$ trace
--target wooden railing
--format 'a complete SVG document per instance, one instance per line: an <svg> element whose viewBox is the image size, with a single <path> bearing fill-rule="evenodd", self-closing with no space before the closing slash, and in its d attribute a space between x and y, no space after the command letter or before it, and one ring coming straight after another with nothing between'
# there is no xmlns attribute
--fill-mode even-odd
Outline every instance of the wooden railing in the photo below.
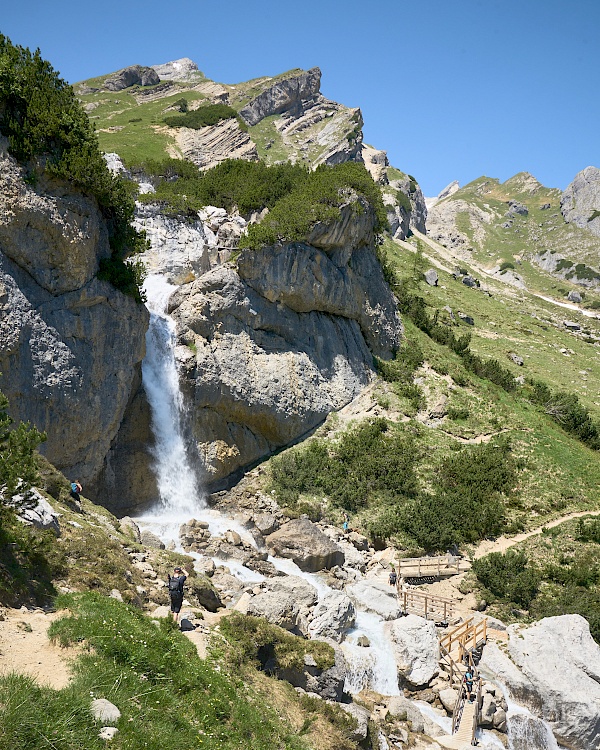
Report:
<svg viewBox="0 0 600 750"><path fill-rule="evenodd" d="M449 554L442 556L432 557L406 558L398 560L397 571L398 569L398 578L433 576L440 577L444 574L453 575L461 572L460 566L461 558Z"/></svg>
<svg viewBox="0 0 600 750"><path fill-rule="evenodd" d="M475 708L471 728L470 726L472 741L474 739L476 730L478 726L482 700L481 679L477 670L474 666L472 671L473 677L474 701ZM466 685L463 681L459 690L459 696L452 715L452 725L451 734L455 734L460 727L465 705L469 696Z"/></svg>
<svg viewBox="0 0 600 750"><path fill-rule="evenodd" d="M487 617L478 623L475 623L472 617L463 623L454 628L440 637L440 646L445 649L448 653L452 653L458 647L460 651L461 660L465 651L472 651L487 641Z"/></svg>
<svg viewBox="0 0 600 750"><path fill-rule="evenodd" d="M400 606L404 614L416 614L426 619L433 618L445 622L454 615L454 603L452 599L428 594L424 592L413 589L402 588L399 584L398 589L398 597Z"/></svg>

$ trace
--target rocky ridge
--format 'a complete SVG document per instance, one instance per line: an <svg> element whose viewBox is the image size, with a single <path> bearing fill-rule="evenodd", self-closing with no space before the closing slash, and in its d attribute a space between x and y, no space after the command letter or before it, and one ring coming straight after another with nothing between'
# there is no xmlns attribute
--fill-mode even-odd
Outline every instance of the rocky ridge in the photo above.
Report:
<svg viewBox="0 0 600 750"><path fill-rule="evenodd" d="M561 198L561 211L566 221L586 230L600 238L600 169L590 166L578 173L573 181L566 189Z"/></svg>

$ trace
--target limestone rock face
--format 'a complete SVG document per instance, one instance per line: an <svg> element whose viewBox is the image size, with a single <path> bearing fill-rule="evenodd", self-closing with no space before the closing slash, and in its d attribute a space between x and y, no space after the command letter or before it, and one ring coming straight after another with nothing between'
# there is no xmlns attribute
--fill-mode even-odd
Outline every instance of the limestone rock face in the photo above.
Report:
<svg viewBox="0 0 600 750"><path fill-rule="evenodd" d="M185 57L176 60L161 64L151 66L157 74L160 80L174 80L181 81L192 80L199 75L202 75L198 68L197 64L189 58Z"/></svg>
<svg viewBox="0 0 600 750"><path fill-rule="evenodd" d="M148 311L110 285L95 278L100 258L110 255L104 221L93 201L69 190L69 186L40 181L35 191L21 181L17 163L7 154L4 140L0 145L0 370L3 374L2 390L10 400L10 413L16 420L30 421L49 436L40 449L55 466L86 484L97 476L129 402L139 383L139 370L145 347L144 337L148 322Z"/></svg>
<svg viewBox="0 0 600 750"><path fill-rule="evenodd" d="M249 125L255 125L267 116L289 111L302 112L302 100L309 99L319 92L321 73L320 68L316 67L308 71L279 80L252 100L240 110L240 114Z"/></svg>
<svg viewBox="0 0 600 750"><path fill-rule="evenodd" d="M385 624L385 630L391 640L400 678L404 678L410 684L416 686L426 685L438 672L438 656L439 648L438 639L434 623L414 615L409 615Z"/></svg>
<svg viewBox="0 0 600 750"><path fill-rule="evenodd" d="M313 618L309 625L309 634L312 639L331 639L341 643L344 632L354 625L356 614L355 608L349 597L342 592L334 592L319 603L313 611Z"/></svg>
<svg viewBox="0 0 600 750"><path fill-rule="evenodd" d="M158 73L153 68L137 65L131 65L117 72L105 79L104 88L110 91L119 91L134 85L147 86L155 85L161 82Z"/></svg>
<svg viewBox="0 0 600 750"><path fill-rule="evenodd" d="M176 129L175 137L179 148L184 158L189 160L202 169L209 169L225 159L244 159L250 161L258 161L256 146L248 133L241 130L237 119L231 118L214 125L196 129L182 127Z"/></svg>
<svg viewBox="0 0 600 750"><path fill-rule="evenodd" d="M65 183L43 181L34 189L23 181L20 168L14 159L7 153L7 139L0 139L0 249L4 254L29 273L35 282L53 295L76 291L92 280L97 272L100 258L109 258L110 252L106 228L94 200L74 192Z"/></svg>
<svg viewBox="0 0 600 750"><path fill-rule="evenodd" d="M273 555L293 560L300 569L307 572L314 572L325 569L329 569L337 565L343 565L344 557L339 547L334 543L314 524L306 518L301 518L290 521L265 539L266 544Z"/></svg>
<svg viewBox="0 0 600 750"><path fill-rule="evenodd" d="M188 283L228 259L231 251L223 248L232 231L227 225L234 223L226 215L224 220L216 224L205 222L201 219L191 220L165 216L157 204L137 203L134 224L136 229L145 231L151 247L144 253L144 263L149 273L161 273L170 283L178 285ZM236 240L240 236L247 222L238 217Z"/></svg>
<svg viewBox="0 0 600 750"><path fill-rule="evenodd" d="M561 211L566 221L589 231L600 238L600 168L589 166L577 174L574 180L566 189L561 198Z"/></svg>
<svg viewBox="0 0 600 750"><path fill-rule="evenodd" d="M371 250L367 246L349 254L343 248L330 255L302 244L245 254L239 259L241 277L230 267L218 267L181 289L171 298L172 314L177 323L180 340L195 347L195 356L185 361L183 374L189 391L194 394L193 430L210 480L214 481L286 444L320 423L327 414L351 401L373 377L372 355L365 341L365 335L376 353L389 356L400 340L401 325L391 293L385 287L381 271ZM348 293L343 300L336 280ZM302 289L296 294L295 284L302 284ZM309 295L305 303L302 294Z"/></svg>
<svg viewBox="0 0 600 750"><path fill-rule="evenodd" d="M529 708L534 714L548 722L559 744L574 750L584 750L598 746L600 739L600 648L591 637L587 621L579 615L565 615L558 617L545 618L529 627L508 626L509 638L508 656L496 647L486 646L480 667L494 675L507 686L512 697Z"/></svg>

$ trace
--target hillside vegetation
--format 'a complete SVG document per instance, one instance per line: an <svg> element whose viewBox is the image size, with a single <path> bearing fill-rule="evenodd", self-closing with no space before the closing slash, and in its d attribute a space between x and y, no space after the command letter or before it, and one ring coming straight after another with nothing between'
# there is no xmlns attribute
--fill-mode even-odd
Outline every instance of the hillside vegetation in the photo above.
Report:
<svg viewBox="0 0 600 750"><path fill-rule="evenodd" d="M85 193L95 198L106 221L112 253L111 259L102 261L101 276L141 302L139 268L123 262L127 256L145 249L144 238L131 226L134 210L134 202L122 180L109 172L99 147L93 128L70 87L40 54L12 44L8 38L0 34L0 132L8 138L9 151L23 167L26 181L35 186L43 174L68 182Z"/></svg>

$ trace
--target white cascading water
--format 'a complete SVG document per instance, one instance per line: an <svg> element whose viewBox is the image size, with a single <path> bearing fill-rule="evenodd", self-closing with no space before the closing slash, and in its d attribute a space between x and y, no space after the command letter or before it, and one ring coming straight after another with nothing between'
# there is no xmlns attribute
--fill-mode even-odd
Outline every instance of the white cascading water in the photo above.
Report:
<svg viewBox="0 0 600 750"><path fill-rule="evenodd" d="M136 518L142 527L151 529L166 543L172 542L179 550L179 526L192 518L208 521L211 534L220 536L229 529L237 531L245 541L256 547L255 540L242 525L207 507L206 500L188 453L183 428L184 405L180 388L175 357L175 324L166 311L169 298L176 288L160 275L149 275L144 284L150 312L150 324L146 339L146 356L143 363L143 383L151 409L154 440L153 458L159 496L157 504L148 513ZM342 647L349 668L344 689L353 695L366 688L387 696L400 695L395 662L390 656L391 646L384 632L384 623L379 616L358 610L355 627L347 632ZM560 750L548 724L532 715L525 709L509 700L508 723L509 750ZM314 586L321 600L333 591L318 575L302 572L291 560L268 557L285 574L303 577ZM250 582L263 580L263 576L248 569L236 561L213 558L217 564L225 563L238 578ZM448 732L449 719L437 715L428 704L417 703L419 710ZM479 744L485 748L497 747L502 743L490 733L478 730ZM359 636L367 636L370 646L362 647L357 644ZM199 559L200 555L188 553Z"/></svg>

